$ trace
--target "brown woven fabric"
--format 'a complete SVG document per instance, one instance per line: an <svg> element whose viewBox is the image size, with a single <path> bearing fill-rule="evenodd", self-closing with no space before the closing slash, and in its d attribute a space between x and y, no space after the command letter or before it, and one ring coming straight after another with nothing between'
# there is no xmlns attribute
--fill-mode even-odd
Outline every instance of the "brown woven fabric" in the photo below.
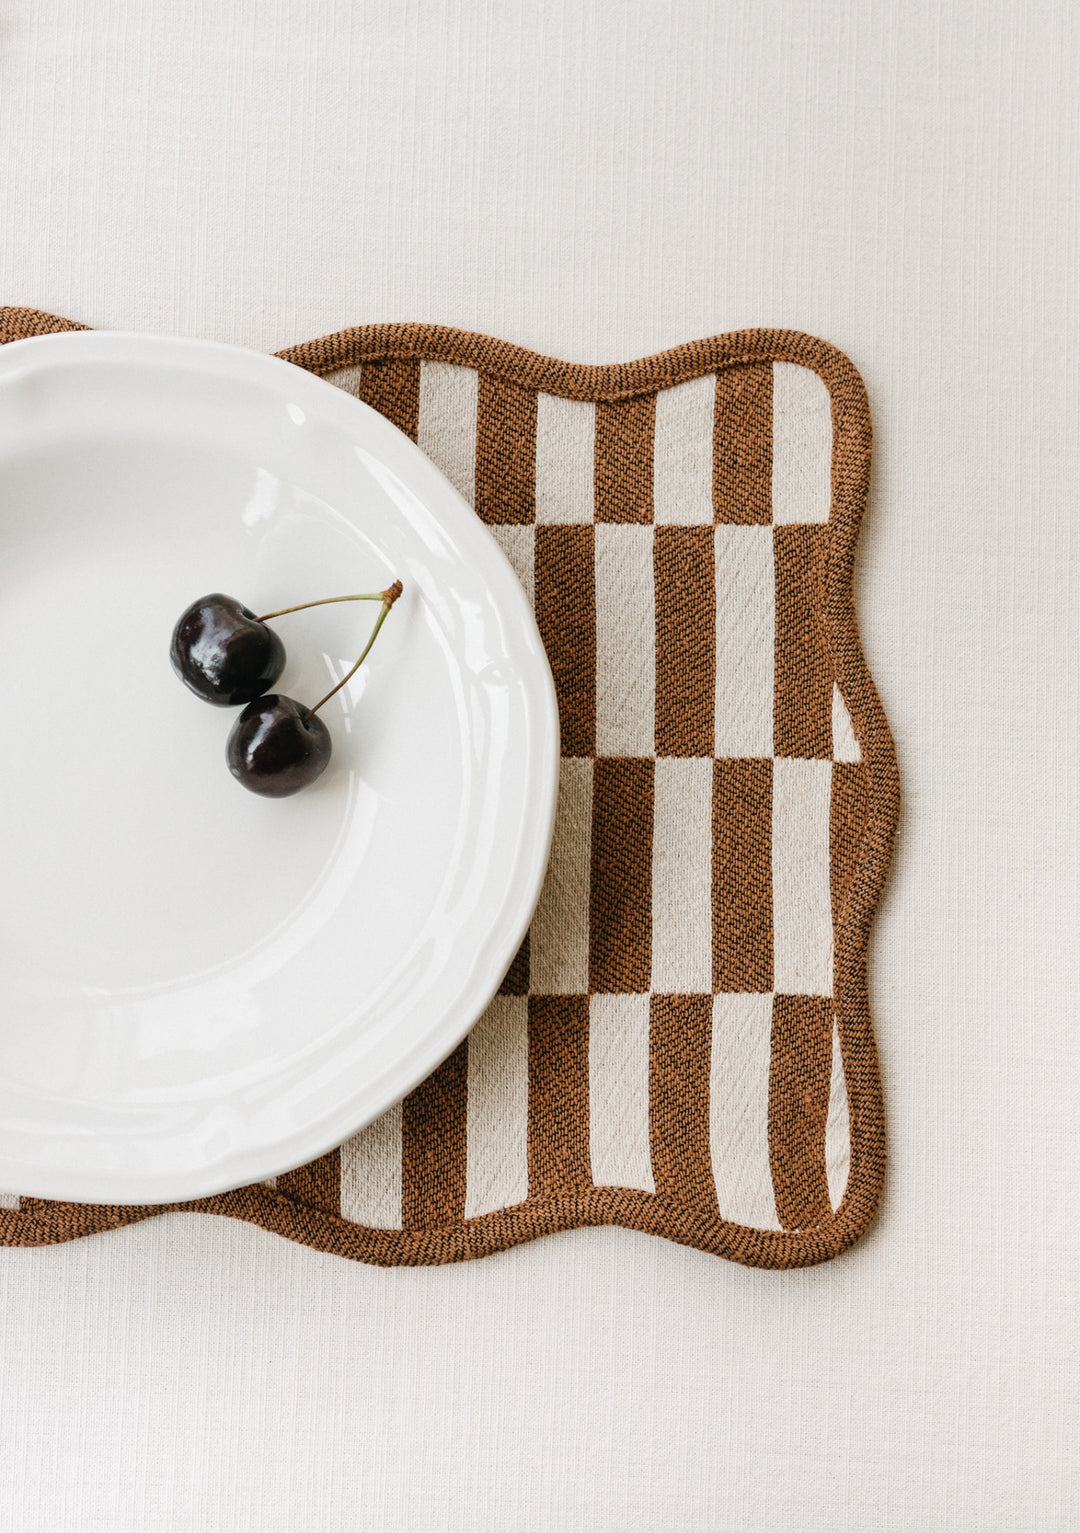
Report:
<svg viewBox="0 0 1080 1533"><path fill-rule="evenodd" d="M280 354L341 384L426 446L431 429L463 444L462 488L513 559L520 554L555 677L563 734L563 780L551 871L533 927L480 1028L375 1129L275 1182L174 1206L242 1218L323 1251L390 1266L470 1259L556 1230L620 1223L758 1267L785 1268L829 1260L854 1242L873 1219L885 1168L884 1111L865 983L868 930L886 875L898 810L898 781L890 733L859 646L851 586L856 536L867 493L871 430L864 388L850 362L828 344L794 332L748 331L704 340L630 364L595 368L564 363L482 336L428 325L382 325L342 331ZM0 1213L0 1243L32 1247L118 1227L165 1210L24 1200ZM785 466L818 416L804 381L824 383L831 422L831 488L822 516L776 507L773 496L814 492L814 460ZM0 308L0 342L83 326L30 310ZM507 1165L495 1158L492 1187L514 1188L513 1156L521 1161L519 1192L483 1211L486 1140L503 1134ZM689 450L704 447L702 493L692 508L677 495L682 430ZM356 1185L389 1166L382 1223L358 1221ZM722 638L744 607L749 658ZM465 414L437 402L457 381ZM731 1199L763 1217L729 1218ZM752 695L753 664L761 668L763 702ZM794 436L785 421L809 399ZM521 1139L503 1133L501 1102ZM725 743L732 718L746 745ZM630 1185L609 1184L621 1166Z"/></svg>

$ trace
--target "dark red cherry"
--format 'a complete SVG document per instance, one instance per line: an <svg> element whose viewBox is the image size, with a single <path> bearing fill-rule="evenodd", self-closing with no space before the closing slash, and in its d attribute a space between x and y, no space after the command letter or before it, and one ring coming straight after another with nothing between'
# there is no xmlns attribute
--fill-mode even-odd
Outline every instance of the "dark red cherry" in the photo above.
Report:
<svg viewBox="0 0 1080 1533"><path fill-rule="evenodd" d="M221 593L211 593L192 603L181 616L172 635L170 657L176 673L189 688L206 701L225 707L248 703L262 695L277 681L286 663L285 647L277 634L237 600Z"/></svg>
<svg viewBox="0 0 1080 1533"><path fill-rule="evenodd" d="M331 736L320 718L302 704L287 696L267 695L250 702L235 721L227 742L227 763L234 777L249 791L269 797L283 797L293 794L316 780L326 768L331 755Z"/></svg>

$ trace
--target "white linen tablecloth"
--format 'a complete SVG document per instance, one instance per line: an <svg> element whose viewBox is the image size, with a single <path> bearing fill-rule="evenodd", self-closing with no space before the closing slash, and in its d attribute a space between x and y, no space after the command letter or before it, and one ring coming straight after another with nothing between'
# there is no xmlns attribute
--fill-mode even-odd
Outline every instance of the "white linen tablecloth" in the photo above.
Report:
<svg viewBox="0 0 1080 1533"><path fill-rule="evenodd" d="M621 361L723 329L754 325L802 328L838 344L864 373L876 421L876 473L860 559L859 604L865 646L897 738L906 801L897 859L873 942L872 993L890 1111L892 1169L879 1223L850 1255L815 1271L763 1274L623 1230L578 1231L459 1268L377 1271L319 1255L231 1221L177 1215L62 1248L0 1253L0 1524L5 1530L419 1530L947 1530L1070 1530L1080 1526L1077 1177L1080 1117L1077 789L1079 557L1077 396L1079 10L1065 0L764 0L512 0L43 0L0 10L0 297L101 326L190 334L272 349L356 322L412 318L480 329L574 361Z"/></svg>

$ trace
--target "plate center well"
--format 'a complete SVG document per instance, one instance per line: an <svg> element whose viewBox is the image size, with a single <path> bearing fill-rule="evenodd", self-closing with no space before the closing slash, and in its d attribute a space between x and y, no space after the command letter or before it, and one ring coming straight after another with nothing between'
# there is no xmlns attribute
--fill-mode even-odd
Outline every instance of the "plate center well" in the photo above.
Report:
<svg viewBox="0 0 1080 1533"><path fill-rule="evenodd" d="M282 517L243 518L253 494L248 470L173 447L118 441L10 459L4 469L5 545L0 580L0 641L5 789L0 804L0 967L19 990L102 992L171 984L242 958L304 907L350 834L350 822L371 809L340 748L321 783L290 799L272 802L248 793L232 779L225 765L225 742L238 710L211 707L186 690L171 670L167 651L174 622L187 602L216 586L251 602L281 585Z"/></svg>

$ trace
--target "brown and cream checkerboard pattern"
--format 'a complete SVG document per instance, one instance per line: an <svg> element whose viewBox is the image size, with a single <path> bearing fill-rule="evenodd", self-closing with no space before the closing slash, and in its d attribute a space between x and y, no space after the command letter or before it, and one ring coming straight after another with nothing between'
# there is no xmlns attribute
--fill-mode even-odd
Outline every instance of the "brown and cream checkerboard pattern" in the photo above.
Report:
<svg viewBox="0 0 1080 1533"><path fill-rule="evenodd" d="M605 1222L648 1230L745 1262L775 1268L825 1260L856 1240L874 1213L884 1166L883 1112L865 991L866 931L886 870L898 806L890 735L857 643L850 574L870 459L866 394L852 366L829 345L795 333L750 331L698 343L638 363L607 368L564 365L483 337L421 325L345 331L283 354L363 398L419 443L487 523L531 597L555 677L563 735L559 801L550 867L531 930L494 1000L466 1041L408 1098L338 1150L267 1185L184 1205L244 1217L323 1249L388 1265L466 1259L561 1228ZM0 1239L37 1244L131 1221L154 1211L23 1201L0 1216ZM67 326L47 316L0 310L2 338Z"/></svg>

